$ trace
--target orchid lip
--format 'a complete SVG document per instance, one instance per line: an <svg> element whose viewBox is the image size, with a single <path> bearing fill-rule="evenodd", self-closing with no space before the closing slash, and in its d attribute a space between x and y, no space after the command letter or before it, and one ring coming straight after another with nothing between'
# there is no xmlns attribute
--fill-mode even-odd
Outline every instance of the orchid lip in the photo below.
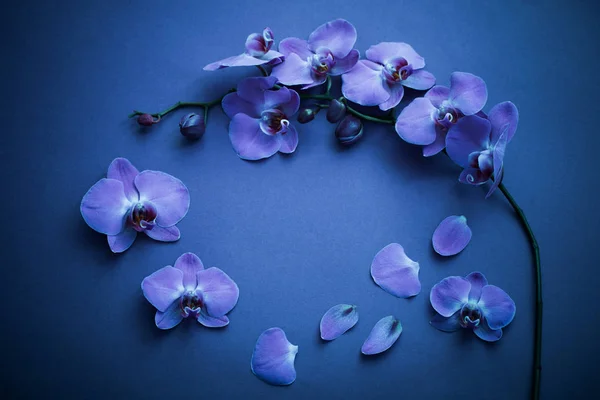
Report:
<svg viewBox="0 0 600 400"><path fill-rule="evenodd" d="M459 312L460 317L459 320L460 325L464 328L475 328L480 324L483 317L480 309L477 304L468 303L464 304Z"/></svg>
<svg viewBox="0 0 600 400"><path fill-rule="evenodd" d="M266 134L272 136L279 134L285 134L287 131L290 123L287 117L281 110L277 109L264 110L261 114L260 125L261 130Z"/></svg>
<svg viewBox="0 0 600 400"><path fill-rule="evenodd" d="M324 48L320 48L313 56L309 57L309 63L310 61L312 71L318 76L322 76L326 74L336 65L335 58L329 49Z"/></svg>
<svg viewBox="0 0 600 400"><path fill-rule="evenodd" d="M412 67L407 60L402 57L398 57L387 62L384 67L384 75L387 82L392 84L400 82L407 79L411 75L413 71Z"/></svg>
<svg viewBox="0 0 600 400"><path fill-rule="evenodd" d="M197 315L201 310L204 304L203 302L202 295L194 291L189 291L181 297L180 306L183 316L187 318L190 314L193 315Z"/></svg>
<svg viewBox="0 0 600 400"><path fill-rule="evenodd" d="M145 201L136 203L132 206L127 218L128 222L136 231L141 232L145 230L150 230L156 225L155 221L157 217L157 210L155 205L148 201Z"/></svg>

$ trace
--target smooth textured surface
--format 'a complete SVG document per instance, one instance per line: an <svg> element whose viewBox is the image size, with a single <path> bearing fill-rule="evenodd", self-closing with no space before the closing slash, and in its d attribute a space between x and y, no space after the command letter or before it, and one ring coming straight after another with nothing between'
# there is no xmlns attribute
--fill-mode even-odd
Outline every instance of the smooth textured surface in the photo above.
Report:
<svg viewBox="0 0 600 400"><path fill-rule="evenodd" d="M598 5L591 1L414 2L280 1L275 3L222 1L208 2L15 2L5 9L1 26L4 42L0 150L3 180L2 279L2 398L168 399L187 398L363 398L372 397L430 398L526 399L530 391L534 289L530 248L512 210L499 192L484 201L486 190L457 183L460 170L442 155L424 160L420 149L402 142L391 127L366 124L364 138L351 148L340 148L324 115L299 128L300 141L296 154L254 163L240 161L233 151L227 133L228 118L218 108L211 110L207 131L200 142L190 143L178 133L178 119L190 110L180 110L147 131L125 117L134 108L155 113L179 100L210 100L224 93L244 76L259 75L255 68L204 72L203 65L242 52L247 34L271 27L278 42L286 36L306 37L320 24L341 16L355 24L360 52L381 41L407 41L423 56L440 83L448 85L452 70L469 71L485 78L490 95L486 111L499 101L512 100L520 111L519 129L507 149L505 183L526 212L540 241L544 275L545 304L542 399L591 398L600 390L596 362L600 356L597 305L600 300L596 233L600 224L597 193L598 105ZM165 245L141 236L124 255L111 255L105 237L88 228L78 212L81 199L117 156L128 157L137 168L164 171L182 180L191 189L190 213L179 223L182 239ZM154 308L142 297L141 279L190 251L198 254L207 267L218 266L240 285L240 298L225 329L212 331L190 320L165 333L154 327ZM428 325L433 314L428 294L432 286L448 275L463 275L476 270L483 272L491 283L504 289L517 303L517 315L498 343L488 345L468 332L445 334ZM299 348L296 383L286 388L268 386L250 372L250 358L259 333L278 325ZM394 298L376 286L369 277L369 266L377 251L390 242L399 242L421 266L422 293L411 300ZM431 249L431 236L439 221L449 214L466 215L474 235L469 247L455 258L443 259ZM361 321L341 338L325 345L319 337L319 319L332 304L355 303L361 311ZM377 357L360 356L360 347L377 320L391 313L401 320L405 331L392 349Z"/></svg>

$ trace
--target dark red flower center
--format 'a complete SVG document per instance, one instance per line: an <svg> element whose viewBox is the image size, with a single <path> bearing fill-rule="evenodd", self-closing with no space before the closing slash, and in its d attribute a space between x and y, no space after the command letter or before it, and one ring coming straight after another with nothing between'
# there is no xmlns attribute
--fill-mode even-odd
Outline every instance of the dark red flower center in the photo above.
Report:
<svg viewBox="0 0 600 400"><path fill-rule="evenodd" d="M157 216L157 209L152 203L148 202L140 202L135 204L132 208L128 217L128 220L132 227L139 232L146 230L151 230L155 224L155 220Z"/></svg>

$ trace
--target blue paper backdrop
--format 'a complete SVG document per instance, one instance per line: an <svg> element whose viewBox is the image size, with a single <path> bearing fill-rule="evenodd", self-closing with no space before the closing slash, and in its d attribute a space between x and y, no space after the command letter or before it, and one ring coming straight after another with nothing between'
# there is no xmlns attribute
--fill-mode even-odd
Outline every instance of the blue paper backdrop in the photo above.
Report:
<svg viewBox="0 0 600 400"><path fill-rule="evenodd" d="M429 398L526 399L530 391L534 289L530 248L514 213L500 193L484 201L485 190L457 183L458 168L443 156L425 160L417 147L403 143L389 126L366 125L363 141L348 149L340 149L324 116L301 128L298 152L256 163L240 161L232 150L227 133L228 120L217 107L211 111L208 131L202 141L190 144L177 133L180 110L149 130L142 130L125 116L134 108L156 112L179 100L212 100L244 78L259 73L254 69L232 69L210 73L201 70L205 64L241 52L247 35L271 26L278 41L287 36L307 37L316 26L341 16L356 25L360 52L380 41L406 41L414 46L443 85L454 70L473 72L487 80L490 106L511 99L521 111L519 129L507 152L505 183L528 214L542 249L545 304L542 398L547 399L586 398L598 389L598 275L597 233L600 222L596 193L598 134L598 4L591 1L319 1L220 1L216 2L84 1L15 2L3 10L2 130L0 156L3 171L2 288L2 398L156 399L163 398ZM141 237L124 255L112 255L103 236L87 228L78 211L81 198L117 155L129 158L139 169L163 170L183 180L191 190L190 214L180 223L181 241L164 245ZM242 294L227 329L209 330L189 321L166 333L154 327L153 309L141 295L140 280L188 251L196 252L207 266L220 266L238 282ZM475 270L483 271L492 283L505 289L517 303L517 315L500 342L489 345L468 334L444 334L430 327L429 290L447 275L463 275ZM292 343L299 345L296 382L287 388L269 387L250 373L250 356L259 333L272 326L283 327ZM374 285L368 273L375 252L391 242L399 242L421 266L422 293L409 301L395 298ZM458 257L442 259L431 250L430 237L437 224L449 214L465 214L473 230L472 244ZM361 320L353 330L332 343L322 344L318 336L318 322L328 307L343 302L358 304ZM391 313L401 320L405 330L394 348L377 358L360 356L360 346L377 320Z"/></svg>

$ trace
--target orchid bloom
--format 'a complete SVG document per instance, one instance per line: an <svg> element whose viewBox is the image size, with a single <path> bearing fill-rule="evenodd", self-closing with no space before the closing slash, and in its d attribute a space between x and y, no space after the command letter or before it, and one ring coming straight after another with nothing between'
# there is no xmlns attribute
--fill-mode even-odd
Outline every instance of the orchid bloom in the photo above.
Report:
<svg viewBox="0 0 600 400"><path fill-rule="evenodd" d="M155 325L161 329L170 329L177 325L185 318L192 317L205 326L211 328L223 327L229 324L229 320L226 315L236 306L239 296L239 290L237 284L223 271L214 267L205 270L199 257L192 253L185 253L178 258L173 266L167 266L155 272L143 280L141 285L144 296L157 310L155 317Z"/></svg>
<svg viewBox="0 0 600 400"><path fill-rule="evenodd" d="M480 77L464 72L453 72L451 76L451 83L450 88L439 85L434 86L421 98L417 98L404 108L397 119L395 127L396 131L401 138L409 143L426 146L422 150L424 156L432 156L443 150L445 146L445 139L448 132L462 117L477 114L484 106L488 97L486 84Z"/></svg>
<svg viewBox="0 0 600 400"><path fill-rule="evenodd" d="M473 272L464 278L459 276L451 276L444 279L432 288L430 294L430 301L437 314L430 322L432 326L439 330L447 332L453 332L463 328L472 329L475 334L484 341L492 342L499 340L502 336L502 329L512 321L515 315L516 309L515 303L506 292L494 285L489 285L485 276L479 272Z"/></svg>
<svg viewBox="0 0 600 400"><path fill-rule="evenodd" d="M503 175L503 161L506 147L516 132L518 121L518 110L512 102L507 101L496 105L490 111L487 119L475 115L463 118L450 130L446 139L446 145L448 154L453 161L464 169L459 178L460 182L473 185L481 185L493 177L494 181L486 196L489 197L501 183Z"/></svg>
<svg viewBox="0 0 600 400"><path fill-rule="evenodd" d="M272 75L277 77L278 81L285 85L302 85L304 89L319 85L325 82L328 75L337 76L345 73L354 67L359 58L359 51L353 48L357 38L357 33L353 25L342 19L338 19L319 26L309 37L308 41L294 37L283 39L279 45L279 50L285 57L285 61L273 68Z"/></svg>
<svg viewBox="0 0 600 400"><path fill-rule="evenodd" d="M206 65L203 69L207 71L212 71L229 67L242 66L274 65L280 63L284 55L271 49L274 42L274 36L272 30L267 27L260 33L254 33L249 35L245 44L245 52L239 55L226 58L222 60Z"/></svg>
<svg viewBox="0 0 600 400"><path fill-rule="evenodd" d="M404 96L404 86L419 90L425 90L431 88L435 83L435 77L429 72L422 69L425 65L424 59L409 45L405 43L384 42L370 47L366 52L367 60L361 60L348 72L342 75L343 86L342 91L346 98L358 104L365 106L376 106L385 111L397 106Z"/></svg>
<svg viewBox="0 0 600 400"><path fill-rule="evenodd" d="M80 208L81 213L86 223L97 232L107 235L110 249L116 253L124 252L133 244L138 232L143 232L152 239L166 242L177 241L180 237L180 231L175 225L187 214L190 202L189 190L180 180L163 172L146 170L140 173L126 158L117 158L109 166L107 176L96 183L83 197Z"/></svg>
<svg viewBox="0 0 600 400"><path fill-rule="evenodd" d="M277 89L273 89L277 80L274 76L247 78L240 82L236 92L228 94L223 98L222 105L224 112L232 119L229 126L229 136L234 149L240 158L247 160L257 160L270 157L279 151L283 153L294 153L298 143L298 133L290 121L291 117L298 111L300 100L299 95L293 90L284 87Z"/></svg>

